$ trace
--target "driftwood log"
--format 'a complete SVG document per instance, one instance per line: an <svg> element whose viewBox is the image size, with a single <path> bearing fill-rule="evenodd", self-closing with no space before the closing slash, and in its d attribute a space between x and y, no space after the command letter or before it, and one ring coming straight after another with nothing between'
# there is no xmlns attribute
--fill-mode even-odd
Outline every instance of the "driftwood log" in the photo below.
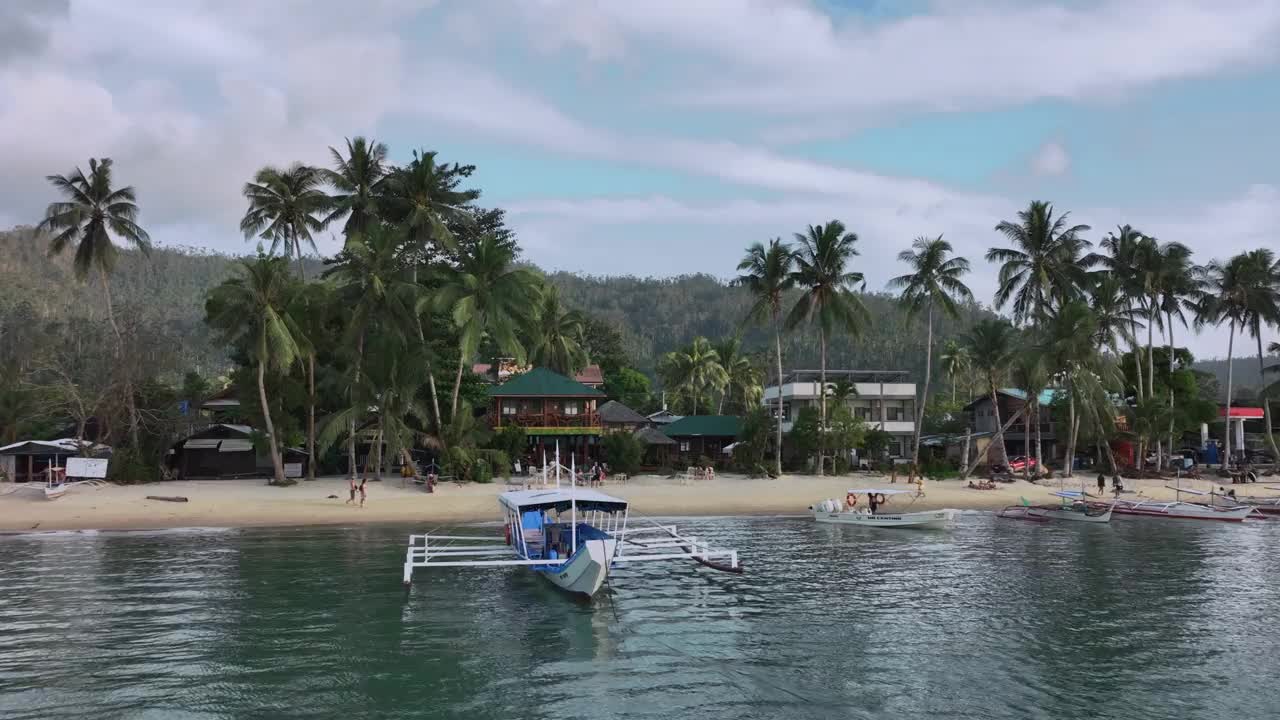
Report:
<svg viewBox="0 0 1280 720"><path fill-rule="evenodd" d="M188 498L184 496L162 496L148 495L145 499L172 502L188 502Z"/></svg>

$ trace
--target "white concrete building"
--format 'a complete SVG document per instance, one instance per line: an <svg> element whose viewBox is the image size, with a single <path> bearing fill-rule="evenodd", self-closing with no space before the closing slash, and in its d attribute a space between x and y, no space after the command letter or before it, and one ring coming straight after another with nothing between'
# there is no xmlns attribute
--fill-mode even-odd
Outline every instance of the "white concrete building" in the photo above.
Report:
<svg viewBox="0 0 1280 720"><path fill-rule="evenodd" d="M880 428L892 436L888 453L893 457L905 457L910 454L911 442L915 432L916 384L905 381L908 375L906 371L829 370L825 373L828 386L841 381L852 382L857 394L846 401L856 417L872 428ZM801 408L808 406L818 407L820 400L820 370L806 370L785 372L781 387L769 386L764 389L763 402L766 407L775 408L781 397L783 431L788 432ZM828 399L828 409L832 401Z"/></svg>

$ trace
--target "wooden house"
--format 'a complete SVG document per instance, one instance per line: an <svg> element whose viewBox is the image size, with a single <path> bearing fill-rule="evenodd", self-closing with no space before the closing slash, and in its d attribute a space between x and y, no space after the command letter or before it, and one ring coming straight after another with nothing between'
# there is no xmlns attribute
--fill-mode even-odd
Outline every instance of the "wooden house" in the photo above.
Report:
<svg viewBox="0 0 1280 720"><path fill-rule="evenodd" d="M507 426L521 426L529 439L529 449L534 456L530 460L536 463L544 450L550 454L558 440L564 462L569 462L566 453L573 452L582 461L596 456L597 438L605 431L597 405L606 397L603 392L546 368L535 368L509 378L504 383L489 388L490 401L489 416L491 426L496 432Z"/></svg>

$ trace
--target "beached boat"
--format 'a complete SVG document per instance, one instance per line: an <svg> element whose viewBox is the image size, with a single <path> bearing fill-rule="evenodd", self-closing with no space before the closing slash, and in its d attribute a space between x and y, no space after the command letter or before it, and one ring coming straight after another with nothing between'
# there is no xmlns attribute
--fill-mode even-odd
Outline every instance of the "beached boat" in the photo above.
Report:
<svg viewBox="0 0 1280 720"><path fill-rule="evenodd" d="M1129 500L1122 499L1116 501L1114 510L1115 514L1184 519L1241 522L1256 511L1253 507L1246 505L1238 505L1230 507L1217 507L1201 504L1178 501L1165 501L1137 498Z"/></svg>
<svg viewBox="0 0 1280 720"><path fill-rule="evenodd" d="M498 537L427 534L411 535L403 570L403 582L410 585L415 568L523 566L570 593L592 596L603 586L613 568L621 564L665 560L690 560L724 572L742 572L736 550L714 548L695 536L683 536L674 525L654 525L637 528L628 527L629 507L626 500L591 490L549 488L506 491L498 497L505 518L504 533Z"/></svg>
<svg viewBox="0 0 1280 720"><path fill-rule="evenodd" d="M887 512L880 509L891 497L906 494L917 494L912 490L865 488L848 490L845 503L829 498L809 507L815 522L881 528L945 529L952 525L959 511L952 509L912 512ZM867 501L864 508L857 507L858 498L866 496ZM870 507L872 499L876 500L874 513Z"/></svg>
<svg viewBox="0 0 1280 720"><path fill-rule="evenodd" d="M1008 506L997 513L998 517L1039 521L1059 520L1092 523L1110 523L1115 503L1089 501L1090 496L1081 491L1058 491L1052 494L1063 499L1059 504L1045 504L1035 505L1025 502L1021 505Z"/></svg>
<svg viewBox="0 0 1280 720"><path fill-rule="evenodd" d="M1215 507L1226 508L1247 505L1251 506L1260 514L1266 516L1280 516L1280 496L1268 496L1234 495L1216 492L1196 492L1195 494L1205 496L1206 500L1197 502ZM1190 492L1186 489L1181 492Z"/></svg>

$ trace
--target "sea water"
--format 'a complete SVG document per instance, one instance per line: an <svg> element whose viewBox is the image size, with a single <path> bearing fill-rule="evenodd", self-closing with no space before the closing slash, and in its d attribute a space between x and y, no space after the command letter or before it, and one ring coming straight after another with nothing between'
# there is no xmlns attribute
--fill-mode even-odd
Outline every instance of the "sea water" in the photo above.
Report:
<svg viewBox="0 0 1280 720"><path fill-rule="evenodd" d="M419 570L408 593L399 583L408 526L33 535L0 537L0 718L61 718L593 718L1259 718L1280 716L1280 585L1280 522L1220 524L1119 517L1109 526L1025 523L966 513L954 531L894 531L821 525L799 518L677 519L683 530L739 550L748 570L738 577L680 561L619 567L602 593L588 603L573 599L522 568Z"/></svg>

